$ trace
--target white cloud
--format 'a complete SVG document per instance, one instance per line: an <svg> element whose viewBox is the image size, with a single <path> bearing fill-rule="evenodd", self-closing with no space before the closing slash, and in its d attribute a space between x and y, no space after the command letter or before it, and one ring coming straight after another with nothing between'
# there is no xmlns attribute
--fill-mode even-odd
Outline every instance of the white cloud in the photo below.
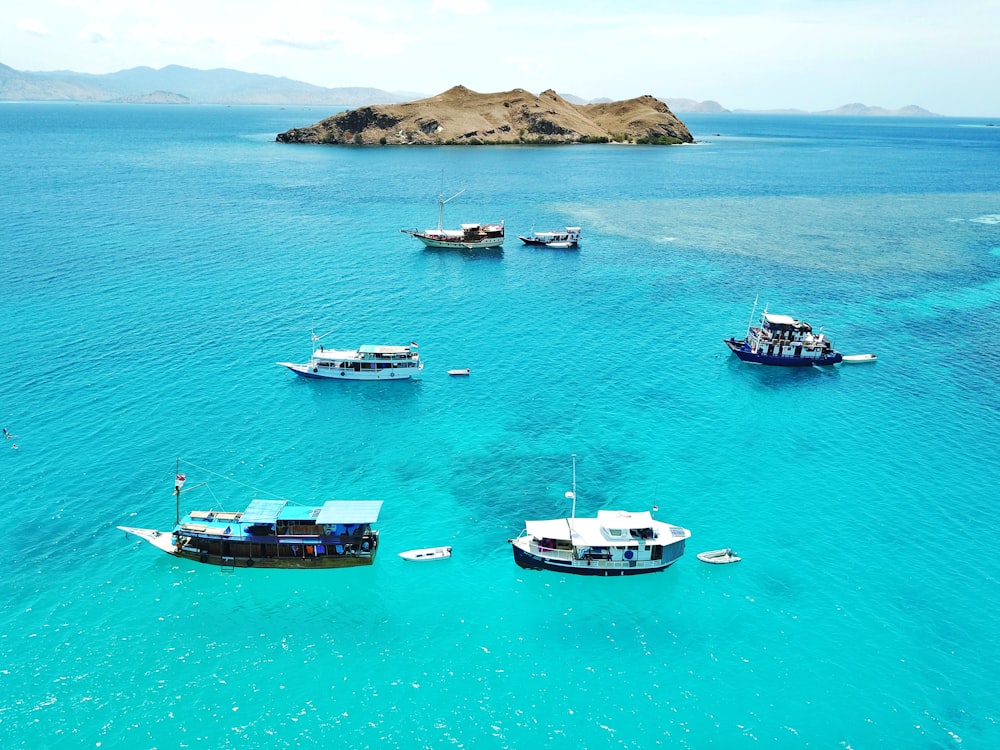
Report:
<svg viewBox="0 0 1000 750"><path fill-rule="evenodd" d="M22 18L17 21L16 27L19 31L40 37L44 37L49 35L49 29L40 21L34 18Z"/></svg>
<svg viewBox="0 0 1000 750"><path fill-rule="evenodd" d="M486 0L433 0L432 5L432 12L437 13L454 13L460 15L485 15L491 13L491 8L489 4Z"/></svg>
<svg viewBox="0 0 1000 750"><path fill-rule="evenodd" d="M112 29L105 24L91 23L85 26L79 33L77 38L81 41L92 44L96 44L107 43L115 41L116 36Z"/></svg>
<svg viewBox="0 0 1000 750"><path fill-rule="evenodd" d="M1000 73L993 30L1000 24L1000 0L961 4L942 15L939 0L712 0L702 3L666 3L661 0L637 0L609 5L607 0L419 0L296 0L294 14L270 0L32 0L21 9L32 16L20 18L0 4L0 45L6 65L26 70L69 69L97 73L144 65L158 68L172 63L202 69L223 67L282 76L326 86L368 85L433 94L459 83L481 91L553 89L586 97L627 98L641 93L715 100L730 108L797 107L810 110L831 108L853 100L886 107L911 102L945 114L995 107L995 99L959 82L995 79ZM521 43L527 34L539 43L533 47Z"/></svg>

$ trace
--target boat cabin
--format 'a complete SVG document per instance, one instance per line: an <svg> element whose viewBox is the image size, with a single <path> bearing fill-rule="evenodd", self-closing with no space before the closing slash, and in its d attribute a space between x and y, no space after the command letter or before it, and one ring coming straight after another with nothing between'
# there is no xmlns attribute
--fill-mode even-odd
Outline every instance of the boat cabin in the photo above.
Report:
<svg viewBox="0 0 1000 750"><path fill-rule="evenodd" d="M390 346L364 345L355 350L316 349L313 353L311 366L315 368L348 370L357 371L419 367L419 355L413 352L410 346Z"/></svg>
<svg viewBox="0 0 1000 750"><path fill-rule="evenodd" d="M656 535L653 526L653 520L649 511L634 513L623 511L612 511L602 510L597 513L598 521L601 531L608 539L617 541L636 540L652 540Z"/></svg>
<svg viewBox="0 0 1000 750"><path fill-rule="evenodd" d="M746 342L754 354L758 353L771 357L819 359L834 355L831 342L823 333L814 335L810 324L795 319L790 316L764 312L761 317L760 325L750 329Z"/></svg>

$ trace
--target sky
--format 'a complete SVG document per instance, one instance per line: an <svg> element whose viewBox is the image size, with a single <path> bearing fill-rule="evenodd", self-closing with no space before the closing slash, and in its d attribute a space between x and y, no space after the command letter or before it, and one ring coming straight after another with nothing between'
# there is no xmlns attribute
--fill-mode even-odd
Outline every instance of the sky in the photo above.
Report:
<svg viewBox="0 0 1000 750"><path fill-rule="evenodd" d="M537 93L548 89L585 98L624 99L642 95L716 101L728 109L824 111L854 102L894 109L912 104L948 116L1000 117L1000 0L704 0L318 0L35 0L3 3L0 12L0 63L22 71L68 70L99 74L141 66L159 68L173 64L202 69L226 68L285 77L326 87L369 87L431 96L459 84L482 93L522 88Z"/></svg>

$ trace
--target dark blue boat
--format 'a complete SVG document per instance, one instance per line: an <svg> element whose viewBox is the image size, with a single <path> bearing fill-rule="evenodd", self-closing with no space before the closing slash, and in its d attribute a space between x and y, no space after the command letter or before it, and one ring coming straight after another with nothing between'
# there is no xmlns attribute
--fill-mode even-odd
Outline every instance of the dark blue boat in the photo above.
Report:
<svg viewBox="0 0 1000 750"><path fill-rule="evenodd" d="M843 355L833 347L832 342L822 333L814 334L811 326L806 322L797 320L789 316L770 313L765 308L758 326L749 326L746 337L742 340L731 337L723 341L741 361L764 365L792 367L834 365L843 361Z"/></svg>

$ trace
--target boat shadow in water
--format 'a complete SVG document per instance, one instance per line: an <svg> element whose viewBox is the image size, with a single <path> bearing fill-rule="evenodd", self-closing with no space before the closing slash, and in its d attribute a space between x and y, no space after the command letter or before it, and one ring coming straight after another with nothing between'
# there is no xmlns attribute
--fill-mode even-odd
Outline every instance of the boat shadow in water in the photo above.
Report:
<svg viewBox="0 0 1000 750"><path fill-rule="evenodd" d="M480 261L489 260L498 261L503 259L504 253L502 246L489 248L466 248L462 247L450 248L446 248L427 246L423 248L425 253L437 255L457 255L462 259L468 261Z"/></svg>
<svg viewBox="0 0 1000 750"><path fill-rule="evenodd" d="M295 387L306 388L320 415L333 416L342 408L386 410L410 409L410 405L418 402L423 380L419 378L394 381L390 380L372 381L340 381L329 383L315 379L296 378L290 383Z"/></svg>
<svg viewBox="0 0 1000 750"><path fill-rule="evenodd" d="M757 365L750 365L730 356L726 363L726 367L734 376L747 381L755 388L769 389L782 389L793 388L798 385L815 383L825 378L840 378L839 366L777 367L772 367Z"/></svg>

